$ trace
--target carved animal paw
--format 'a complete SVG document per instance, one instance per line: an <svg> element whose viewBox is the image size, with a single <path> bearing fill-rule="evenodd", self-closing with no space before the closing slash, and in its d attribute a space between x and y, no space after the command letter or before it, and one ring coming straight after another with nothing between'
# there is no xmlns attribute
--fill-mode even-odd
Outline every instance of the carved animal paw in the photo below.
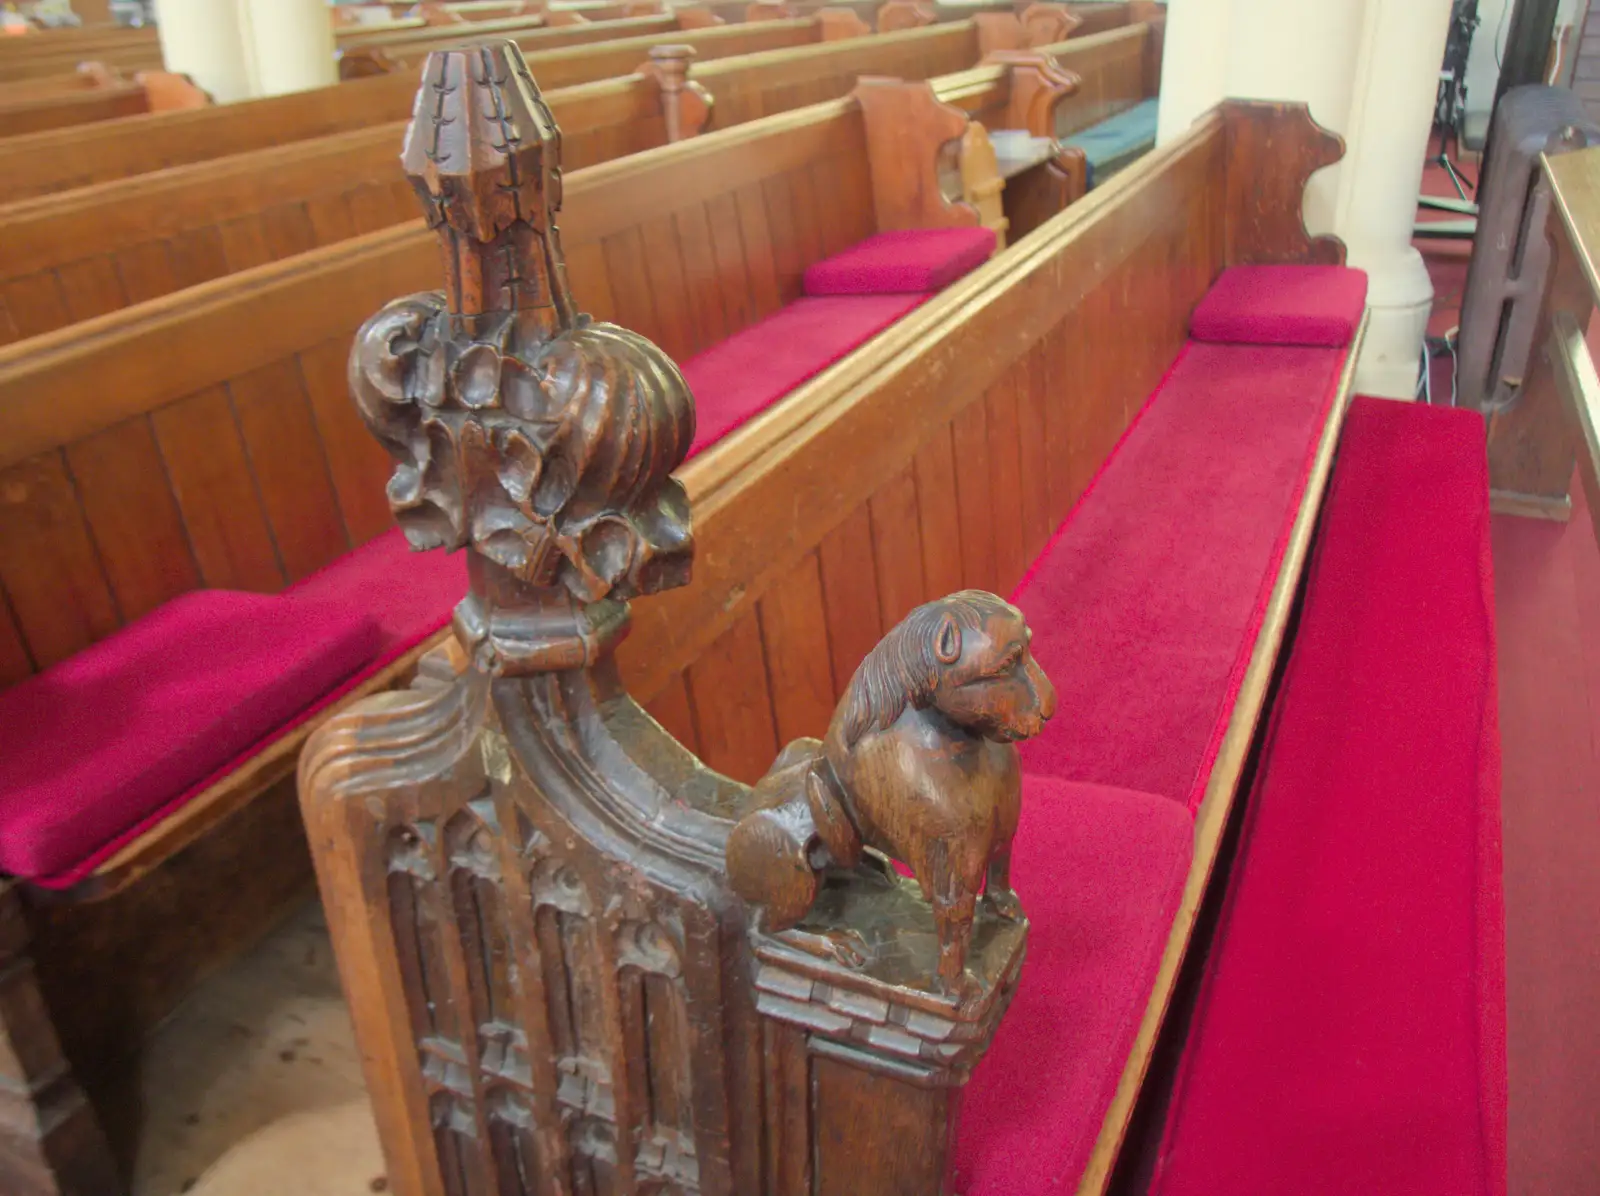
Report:
<svg viewBox="0 0 1600 1196"><path fill-rule="evenodd" d="M1020 901L1013 890L1006 889L985 893L985 902L999 917L1014 922L1022 920L1023 913Z"/></svg>

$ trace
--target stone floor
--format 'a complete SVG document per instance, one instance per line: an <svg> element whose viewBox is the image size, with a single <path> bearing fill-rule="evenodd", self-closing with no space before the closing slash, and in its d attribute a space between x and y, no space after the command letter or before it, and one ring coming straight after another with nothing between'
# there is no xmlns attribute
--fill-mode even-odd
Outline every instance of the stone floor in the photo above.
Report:
<svg viewBox="0 0 1600 1196"><path fill-rule="evenodd" d="M137 1097L117 1104L137 1111L138 1124L108 1126L114 1137L135 1142L131 1196L355 1196L387 1190L384 1170L360 1072L360 1066L320 907L313 900L248 956L204 984L157 1034L126 1081Z"/></svg>

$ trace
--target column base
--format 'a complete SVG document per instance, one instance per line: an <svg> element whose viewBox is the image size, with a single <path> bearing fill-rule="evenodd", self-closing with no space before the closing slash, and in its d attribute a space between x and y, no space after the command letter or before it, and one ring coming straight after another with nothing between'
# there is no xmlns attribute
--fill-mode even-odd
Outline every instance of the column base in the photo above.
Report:
<svg viewBox="0 0 1600 1196"><path fill-rule="evenodd" d="M1412 401L1416 396L1422 347L1432 307L1434 288L1420 253L1409 245L1401 256L1382 261L1363 260L1355 251L1350 254L1350 265L1368 271L1368 322L1364 345L1355 371L1354 393Z"/></svg>

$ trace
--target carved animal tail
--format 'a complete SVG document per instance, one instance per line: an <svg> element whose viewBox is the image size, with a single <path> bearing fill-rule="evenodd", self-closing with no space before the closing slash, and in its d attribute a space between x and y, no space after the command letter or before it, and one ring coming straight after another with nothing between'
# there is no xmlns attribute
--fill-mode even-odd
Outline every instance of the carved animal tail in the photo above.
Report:
<svg viewBox="0 0 1600 1196"><path fill-rule="evenodd" d="M820 752L805 775L805 795L818 836L837 865L844 867L853 867L862 859L863 837L851 810L848 797L828 757Z"/></svg>

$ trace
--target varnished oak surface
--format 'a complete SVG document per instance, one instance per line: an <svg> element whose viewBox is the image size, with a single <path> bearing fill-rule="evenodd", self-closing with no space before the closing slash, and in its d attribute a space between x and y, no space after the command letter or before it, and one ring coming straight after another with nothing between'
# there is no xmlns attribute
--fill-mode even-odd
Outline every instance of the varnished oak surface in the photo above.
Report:
<svg viewBox="0 0 1600 1196"><path fill-rule="evenodd" d="M405 122L395 121L0 206L0 341L24 339L204 281L412 219L412 198L393 161ZM875 37L738 56L697 65L693 76L714 98L709 128L720 129L845 95L861 72L932 80L938 96L995 130L1049 118L1038 100L1024 106L1013 93L1009 64L969 68L981 50L981 39L969 21ZM651 78L634 75L545 93L561 126L568 172L666 143L666 131L659 90ZM1149 90L1142 63L1150 30L1140 25L1040 48L1041 53L1081 80L1077 91L1054 101L1054 132L1061 136L1141 99ZM1061 199L1052 199L1044 214L1058 210Z"/></svg>

